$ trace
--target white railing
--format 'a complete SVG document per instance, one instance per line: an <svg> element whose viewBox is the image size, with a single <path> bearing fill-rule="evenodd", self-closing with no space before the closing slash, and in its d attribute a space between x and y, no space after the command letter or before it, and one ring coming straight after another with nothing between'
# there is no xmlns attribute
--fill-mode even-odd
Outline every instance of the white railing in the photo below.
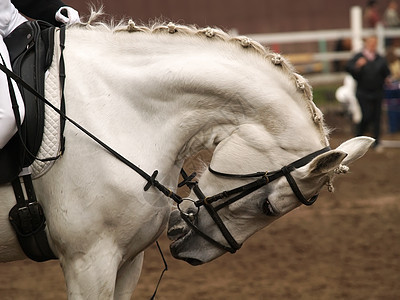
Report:
<svg viewBox="0 0 400 300"><path fill-rule="evenodd" d="M341 39L351 39L352 43L352 51L342 51L338 52L326 51L322 51L314 53L307 53L307 60L311 63L316 63L325 64L337 60L348 60L355 52L360 50L362 46L362 38L374 34L378 36L378 51L382 54L386 54L385 43L385 38L396 38L400 37L400 29L394 29L384 28L382 24L378 24L377 28L371 29L362 29L362 11L360 7L356 6L350 9L350 20L351 28L347 29L322 30L318 31L305 31L291 32L260 34L249 34L247 36L267 46L291 43L305 43L312 42L325 43L328 41L337 41ZM328 72L331 70L325 66L318 70ZM293 62L296 66L295 58Z"/></svg>
<svg viewBox="0 0 400 300"><path fill-rule="evenodd" d="M345 38L352 38L351 29L335 29L333 30L307 31L287 32L280 33L260 34L255 34L247 35L251 38L263 44L272 44L277 43L282 44L287 43L306 42L310 42L322 40L337 40Z"/></svg>

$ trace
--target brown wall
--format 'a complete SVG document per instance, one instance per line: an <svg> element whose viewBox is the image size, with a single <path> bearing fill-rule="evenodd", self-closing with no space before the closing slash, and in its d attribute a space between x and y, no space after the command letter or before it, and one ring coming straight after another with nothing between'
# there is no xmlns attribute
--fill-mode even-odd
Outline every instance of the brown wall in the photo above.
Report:
<svg viewBox="0 0 400 300"><path fill-rule="evenodd" d="M187 24L195 24L201 26L217 26L227 30L235 27L240 34L278 32L304 30L313 30L343 28L349 27L349 10L351 6L357 5L364 6L367 0L237 0L102 0L106 13L113 15L118 19L122 17L130 17L137 22L141 21L147 23L149 19L161 18ZM88 15L88 2L96 3L97 0L88 1L76 0L63 0L68 4L78 9L82 15ZM389 0L378 0L381 12L383 12Z"/></svg>

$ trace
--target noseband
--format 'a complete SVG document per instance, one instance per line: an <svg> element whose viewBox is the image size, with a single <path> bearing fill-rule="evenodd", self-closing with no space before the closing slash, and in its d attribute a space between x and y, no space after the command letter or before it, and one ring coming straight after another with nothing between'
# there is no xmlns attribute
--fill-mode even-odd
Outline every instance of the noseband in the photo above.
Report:
<svg viewBox="0 0 400 300"><path fill-rule="evenodd" d="M216 176L239 179L258 178L254 181L230 190L222 192L213 196L205 196L196 182L190 181L195 177L195 173L188 176L182 168L181 173L184 180L178 186L186 185L193 190L198 198L197 201L187 198L181 200L192 201L196 209L185 213L180 206L182 202L177 205L183 219L193 231L212 244L222 249L231 253L235 253L242 246L234 238L229 231L218 214L219 210L231 204L255 191L280 177L285 176L293 192L301 203L307 206L311 205L317 200L318 193L309 199L304 197L294 179L290 173L296 169L308 164L314 158L330 150L329 146L312 153L289 164L276 171L270 172L259 172L248 174L232 174L219 172L214 170L209 166L209 171ZM199 229L194 222L196 221L201 205L205 208L218 227L227 242L229 246L224 245L211 237ZM212 203L225 198L229 199L222 203L213 207Z"/></svg>

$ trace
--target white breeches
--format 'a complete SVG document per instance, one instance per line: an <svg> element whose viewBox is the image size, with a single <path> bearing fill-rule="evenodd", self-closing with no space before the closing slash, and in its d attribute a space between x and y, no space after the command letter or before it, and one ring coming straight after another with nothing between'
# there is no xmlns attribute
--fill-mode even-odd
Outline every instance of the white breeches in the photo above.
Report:
<svg viewBox="0 0 400 300"><path fill-rule="evenodd" d="M16 123L11 103L6 75L0 71L0 149L4 147L12 136L16 133ZM0 0L0 53L9 69L11 69L11 66L8 51L4 43L3 38L5 37L21 24L28 20L19 14L16 8L11 4L10 0ZM22 98L16 83L12 80L14 88L19 108L19 112L21 117L21 123L24 118L25 110ZM0 63L2 63L1 59Z"/></svg>

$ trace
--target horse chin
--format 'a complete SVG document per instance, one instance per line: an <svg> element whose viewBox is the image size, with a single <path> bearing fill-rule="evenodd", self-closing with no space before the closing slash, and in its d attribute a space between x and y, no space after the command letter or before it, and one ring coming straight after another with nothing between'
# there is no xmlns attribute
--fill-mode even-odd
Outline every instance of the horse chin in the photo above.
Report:
<svg viewBox="0 0 400 300"><path fill-rule="evenodd" d="M191 265L196 266L204 264L209 262L217 258L226 252L209 245L207 241L202 240L202 238L197 236L194 232L190 231L187 235L173 242L170 246L170 251L173 257L177 259L185 261Z"/></svg>
<svg viewBox="0 0 400 300"><path fill-rule="evenodd" d="M189 232L188 234L175 241L170 245L170 250L173 257L177 259L182 260L194 266L200 265L204 263L206 262L199 258L195 258L191 253L191 252L186 249L187 245L186 241L191 239L192 232Z"/></svg>
<svg viewBox="0 0 400 300"><path fill-rule="evenodd" d="M185 258L181 259L183 260L190 264L190 265L195 266L202 265L203 263L203 262L197 259L191 258Z"/></svg>

